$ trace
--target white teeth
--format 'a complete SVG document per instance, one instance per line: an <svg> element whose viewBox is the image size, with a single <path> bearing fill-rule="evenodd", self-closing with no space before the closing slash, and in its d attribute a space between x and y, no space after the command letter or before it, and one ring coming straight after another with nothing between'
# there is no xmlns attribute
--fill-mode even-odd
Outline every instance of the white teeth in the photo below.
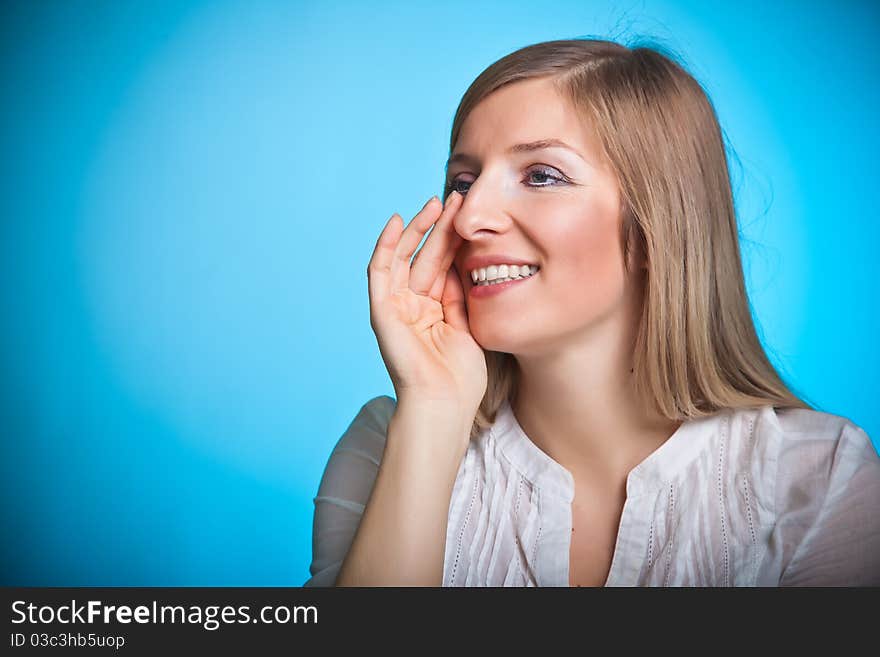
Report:
<svg viewBox="0 0 880 657"><path fill-rule="evenodd" d="M512 278L529 276L533 274L538 270L538 266L534 265L511 265L504 264L500 265L491 265L485 268L479 268L471 271L471 277L474 282L491 280L498 278Z"/></svg>
<svg viewBox="0 0 880 657"><path fill-rule="evenodd" d="M476 269L471 271L471 277L474 284L479 285L496 284L508 281L531 276L538 271L539 267L535 265L504 265L492 265L488 267Z"/></svg>

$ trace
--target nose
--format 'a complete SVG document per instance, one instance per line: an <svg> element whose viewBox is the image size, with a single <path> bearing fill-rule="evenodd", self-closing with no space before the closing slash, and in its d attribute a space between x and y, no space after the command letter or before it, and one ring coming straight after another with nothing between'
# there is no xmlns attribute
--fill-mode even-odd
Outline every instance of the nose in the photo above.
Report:
<svg viewBox="0 0 880 657"><path fill-rule="evenodd" d="M453 225L458 234L466 241L478 240L482 237L487 237L494 233L502 233L508 228L510 221L507 211L501 182L490 178L483 174L475 181L469 185L463 196L461 204L453 219Z"/></svg>

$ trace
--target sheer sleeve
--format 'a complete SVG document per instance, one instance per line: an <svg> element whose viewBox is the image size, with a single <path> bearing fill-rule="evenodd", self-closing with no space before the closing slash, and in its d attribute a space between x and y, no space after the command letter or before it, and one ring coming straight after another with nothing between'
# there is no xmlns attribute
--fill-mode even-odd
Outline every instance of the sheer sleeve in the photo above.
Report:
<svg viewBox="0 0 880 657"><path fill-rule="evenodd" d="M779 542L790 547L790 557L780 576L780 586L880 586L880 459L867 434L851 422L846 422L836 439L798 440L797 444L780 455L777 490L784 496L778 502L786 522L779 524L785 535L778 537Z"/></svg>
<svg viewBox="0 0 880 657"><path fill-rule="evenodd" d="M313 500L314 506L311 576L303 586L333 586L344 559L351 545L374 484L384 449L388 425L397 403L388 395L372 398L363 406L332 450L321 480L317 496Z"/></svg>

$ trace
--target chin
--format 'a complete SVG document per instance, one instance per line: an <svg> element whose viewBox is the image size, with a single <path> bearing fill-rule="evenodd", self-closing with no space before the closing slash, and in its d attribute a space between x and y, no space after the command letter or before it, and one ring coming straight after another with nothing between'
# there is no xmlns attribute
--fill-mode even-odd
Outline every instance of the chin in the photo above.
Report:
<svg viewBox="0 0 880 657"><path fill-rule="evenodd" d="M525 338L527 332L515 324L502 319L489 322L475 322L471 320L469 328L474 339L484 350L508 353L518 353L528 347Z"/></svg>

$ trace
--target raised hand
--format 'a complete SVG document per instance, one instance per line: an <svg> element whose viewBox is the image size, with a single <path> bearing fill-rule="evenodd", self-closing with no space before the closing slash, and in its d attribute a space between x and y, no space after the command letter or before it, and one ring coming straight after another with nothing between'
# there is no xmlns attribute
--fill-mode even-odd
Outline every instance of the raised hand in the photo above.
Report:
<svg viewBox="0 0 880 657"><path fill-rule="evenodd" d="M475 413L486 391L487 375L485 355L469 331L462 284L451 265L462 240L453 227L452 219L463 201L460 193L452 192L444 208L437 197L432 198L404 229L402 217L394 213L381 233L368 266L371 324L398 398L430 402L447 402L453 407ZM433 224L433 229L411 264L410 259L425 234Z"/></svg>

